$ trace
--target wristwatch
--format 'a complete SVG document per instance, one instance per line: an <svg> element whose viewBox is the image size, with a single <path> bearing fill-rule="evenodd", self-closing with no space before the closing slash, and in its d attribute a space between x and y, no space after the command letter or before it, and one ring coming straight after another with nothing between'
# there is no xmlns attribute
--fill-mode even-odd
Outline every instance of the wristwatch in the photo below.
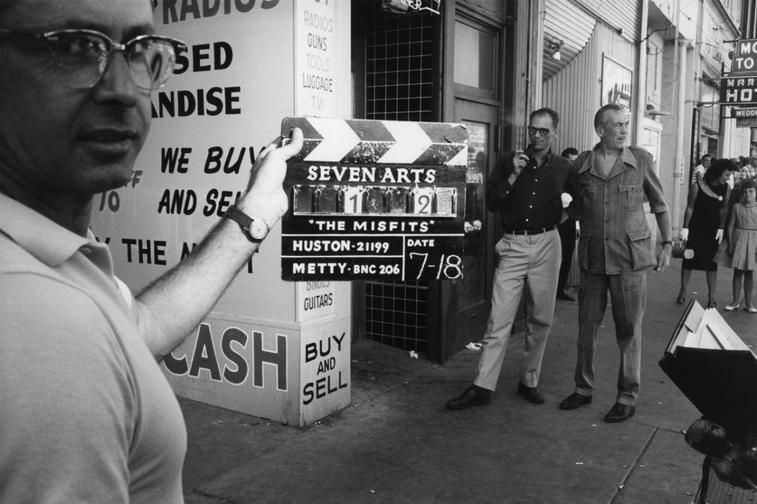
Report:
<svg viewBox="0 0 757 504"><path fill-rule="evenodd" d="M263 219L249 216L235 206L232 205L223 216L236 222L245 236L250 242L260 244L269 232L269 228Z"/></svg>

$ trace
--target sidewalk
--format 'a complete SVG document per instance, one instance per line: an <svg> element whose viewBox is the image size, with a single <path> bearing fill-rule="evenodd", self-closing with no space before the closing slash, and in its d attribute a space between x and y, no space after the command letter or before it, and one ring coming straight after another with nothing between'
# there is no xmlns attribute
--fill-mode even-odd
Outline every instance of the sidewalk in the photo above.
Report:
<svg viewBox="0 0 757 504"><path fill-rule="evenodd" d="M680 261L675 259L664 273L650 272L643 350L642 389L635 417L621 424L607 424L601 419L614 402L618 357L609 307L598 341L596 368L597 384L593 404L575 411L560 411L556 405L572 391L578 303L558 302L553 331L546 352L540 386L548 402L536 407L516 395L518 358L523 338L513 336L497 391L490 406L455 412L444 410L444 403L471 384L480 353L463 349L444 366L410 358L406 352L365 341L352 346L352 406L304 430L186 400L180 400L188 426L189 448L184 473L187 504L310 503L372 503L641 504L690 503L699 481L702 457L686 445L680 432L700 415L656 365L684 306L675 304L680 274ZM717 299L727 322L750 345L757 344L757 314L723 312L722 307L729 301L732 270L720 268ZM706 301L704 272L693 272L689 297Z"/></svg>

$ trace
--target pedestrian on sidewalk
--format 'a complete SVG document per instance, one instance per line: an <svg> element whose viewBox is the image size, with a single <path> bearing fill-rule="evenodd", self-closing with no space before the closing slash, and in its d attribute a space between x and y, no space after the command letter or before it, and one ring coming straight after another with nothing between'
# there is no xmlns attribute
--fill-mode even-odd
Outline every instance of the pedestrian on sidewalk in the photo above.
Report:
<svg viewBox="0 0 757 504"><path fill-rule="evenodd" d="M537 389L545 346L553 320L561 251L560 240L557 229L563 210L570 202L567 184L571 165L569 161L552 153L551 146L558 133L559 115L546 107L530 113L528 129L529 143L527 150L504 153L487 183L486 202L488 210L501 212L504 234L494 248L499 257L493 284L491 309L483 342L483 351L474 383L459 396L446 402L447 409L458 410L489 403L491 392L495 390L515 318L523 295L526 295L526 331L518 391L525 399L535 404L544 404L544 395Z"/></svg>
<svg viewBox="0 0 757 504"><path fill-rule="evenodd" d="M577 233L576 218L565 211L563 217L563 221L559 224L558 229L561 241L561 248L562 256L558 280L557 294L556 295L558 300L571 301L576 301L575 297L567 290L567 281L572 263ZM576 159L579 153L577 149L573 147L568 147L562 151L561 156L572 162Z"/></svg>
<svg viewBox="0 0 757 504"><path fill-rule="evenodd" d="M607 295L609 290L620 355L616 402L604 418L606 422L621 422L633 416L640 384L642 321L646 304L648 269L662 271L669 263L672 246L670 218L652 156L643 149L624 145L630 132L628 111L622 105L610 104L599 108L594 119L594 126L600 141L592 150L581 153L574 163L577 192L577 215L580 221L579 260L581 271L579 290L579 320L574 392L561 402L560 409L571 410L591 403L594 389L594 356L597 334L607 306ZM653 251L652 234L647 224L643 205L645 195L656 218L662 238L662 248L656 260Z"/></svg>
<svg viewBox="0 0 757 504"><path fill-rule="evenodd" d="M693 183L701 179L709 168L712 161L712 157L710 153L706 153L702 155L698 164L694 169L694 180L691 182Z"/></svg>
<svg viewBox="0 0 757 504"><path fill-rule="evenodd" d="M745 180L757 178L757 157L753 158L743 158L734 163L735 169L732 179L734 186L738 186Z"/></svg>
<svg viewBox="0 0 757 504"><path fill-rule="evenodd" d="M725 308L726 312L739 309L743 303L740 298L743 284L743 301L744 309L751 313L757 313L757 308L752 304L753 273L757 266L757 182L753 179L746 179L740 185L741 201L734 205L728 224L728 233L726 242L719 252L717 257L721 264L734 268L732 284L732 300Z"/></svg>
<svg viewBox="0 0 757 504"><path fill-rule="evenodd" d="M680 289L675 303L682 304L686 301L686 293L693 269L705 271L708 295L707 308L715 308L717 304L714 298L717 278L717 264L714 260L719 245L723 238L729 194L729 188L727 181L734 167L729 159L720 159L713 162L701 178L697 178L690 186L687 207L684 214L680 237L686 244L686 249L692 252L694 257L684 257L682 263Z"/></svg>
<svg viewBox="0 0 757 504"><path fill-rule="evenodd" d="M158 363L200 323L288 206L282 184L286 169L285 160L299 151L303 142L300 130L294 131L289 145L271 144L259 154L241 199L184 261L151 284L135 297L115 275L108 245L98 242L89 228L94 195L122 187L131 179L135 161L150 127L151 91L161 87L173 73L176 54L187 47L177 40L155 34L151 4L146 0L4 0L0 8L0 248L0 503L78 502L182 504L182 469L186 448L186 430L179 404Z"/></svg>

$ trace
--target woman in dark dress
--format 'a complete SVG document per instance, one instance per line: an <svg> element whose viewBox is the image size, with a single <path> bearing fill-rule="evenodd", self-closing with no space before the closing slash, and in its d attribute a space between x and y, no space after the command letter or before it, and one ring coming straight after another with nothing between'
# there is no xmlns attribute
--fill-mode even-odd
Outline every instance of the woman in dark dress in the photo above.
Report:
<svg viewBox="0 0 757 504"><path fill-rule="evenodd" d="M702 178L694 182L690 187L687 206L680 235L682 240L686 241L687 253L682 263L680 289L676 302L682 305L686 299L686 292L692 270L702 270L706 272L706 280L708 292L707 308L717 307L714 299L717 270L717 264L713 260L723 236L729 189L727 181L734 167L732 162L726 159L714 160Z"/></svg>

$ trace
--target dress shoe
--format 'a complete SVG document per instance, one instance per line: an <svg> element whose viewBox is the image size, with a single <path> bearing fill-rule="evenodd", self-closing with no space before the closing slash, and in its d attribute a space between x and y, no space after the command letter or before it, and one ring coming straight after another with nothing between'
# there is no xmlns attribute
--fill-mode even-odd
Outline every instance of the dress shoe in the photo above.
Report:
<svg viewBox="0 0 757 504"><path fill-rule="evenodd" d="M575 301L576 299L573 295L569 294L567 290L563 289L564 290L558 290L556 295L557 299L568 301Z"/></svg>
<svg viewBox="0 0 757 504"><path fill-rule="evenodd" d="M543 404L545 401L544 395L538 391L536 387L529 387L525 385L520 381L518 384L518 393L530 402L534 404Z"/></svg>
<svg viewBox="0 0 757 504"><path fill-rule="evenodd" d="M573 410L589 404L593 401L591 396L582 395L575 392L566 398L560 403L559 408L563 410Z"/></svg>
<svg viewBox="0 0 757 504"><path fill-rule="evenodd" d="M743 301L739 300L737 301L729 304L724 307L725 312L726 311L731 311L738 310L741 306Z"/></svg>
<svg viewBox="0 0 757 504"><path fill-rule="evenodd" d="M459 396L450 400L446 404L446 408L450 410L462 410L470 407L486 405L490 403L490 399L491 391L474 385L473 385L468 388Z"/></svg>
<svg viewBox="0 0 757 504"><path fill-rule="evenodd" d="M604 419L606 423L617 423L622 422L630 418L634 415L635 411L635 406L627 405L619 403L615 403L611 409L606 415Z"/></svg>

